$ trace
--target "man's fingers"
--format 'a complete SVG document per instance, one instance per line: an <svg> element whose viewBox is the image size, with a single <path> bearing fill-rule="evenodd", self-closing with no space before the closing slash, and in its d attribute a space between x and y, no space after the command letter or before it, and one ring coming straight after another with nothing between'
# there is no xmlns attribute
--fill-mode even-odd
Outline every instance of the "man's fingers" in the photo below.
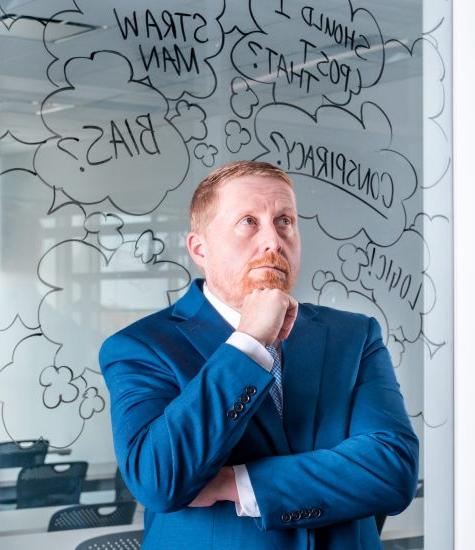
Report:
<svg viewBox="0 0 475 550"><path fill-rule="evenodd" d="M292 329L296 319L298 311L298 302L293 297L289 295L289 305L286 312L282 326L279 332L278 339L284 340L288 337Z"/></svg>

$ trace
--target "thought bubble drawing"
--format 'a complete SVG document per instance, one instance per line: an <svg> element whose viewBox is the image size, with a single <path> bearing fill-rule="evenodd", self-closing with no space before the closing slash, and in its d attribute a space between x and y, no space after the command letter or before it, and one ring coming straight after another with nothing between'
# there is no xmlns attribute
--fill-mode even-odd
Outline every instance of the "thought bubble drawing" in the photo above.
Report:
<svg viewBox="0 0 475 550"><path fill-rule="evenodd" d="M145 230L138 238L135 245L134 256L141 259L143 263L158 262L158 257L163 251L165 247L164 242L160 239L154 237L153 231L149 230Z"/></svg>
<svg viewBox="0 0 475 550"><path fill-rule="evenodd" d="M38 114L40 104L45 95L51 92L53 88L45 79L45 74L50 61L48 53L42 46L42 41L44 25L40 20L20 15L10 15L0 8L0 49L4 63L2 69L2 76L4 83L0 89L0 138L10 135L21 143L30 144L37 144L52 136L43 124ZM19 62L19 45L21 39L21 57L29 62ZM25 35L31 39L25 40ZM17 90L23 91L20 95Z"/></svg>
<svg viewBox="0 0 475 550"><path fill-rule="evenodd" d="M385 75L390 79L392 74L399 74L403 66L408 74L416 76L421 79L421 84L426 92L423 96L422 115L424 143L424 148L430 152L430 162L424 163L424 177L421 183L421 188L429 188L439 183L449 169L451 164L449 139L444 128L443 117L446 105L445 78L446 73L443 59L440 53L430 40L426 38L418 38L411 44L406 44L398 40L390 40L386 43L387 57L385 68ZM409 139L406 135L407 120L414 117L414 108L421 110L421 105L414 106L411 101L393 101L384 108L394 122L394 133L401 141ZM418 155L413 155L414 161L422 163L423 157L422 152ZM421 147L416 141L414 144L408 143L409 147ZM415 140L421 139L418 135L411 138ZM418 170L422 171L422 164Z"/></svg>
<svg viewBox="0 0 475 550"><path fill-rule="evenodd" d="M1 139L0 137L0 153L2 160L0 167L0 176L6 175L12 172L26 172L32 175L36 175L33 165L33 159L38 145L24 142L17 139L8 130Z"/></svg>
<svg viewBox="0 0 475 550"><path fill-rule="evenodd" d="M350 290L342 283L336 280L331 272L324 272L319 270L314 273L312 280L312 287L318 294L317 303L323 306L335 308L340 310L361 313L373 317L380 323L384 341L387 342L389 335L389 326L384 312L379 306L367 296L357 291Z"/></svg>
<svg viewBox="0 0 475 550"><path fill-rule="evenodd" d="M341 246L338 250L338 257L342 262L341 270L344 277L350 281L355 281L358 279L360 272L362 266L368 266L368 258L365 251L351 243L346 244Z"/></svg>
<svg viewBox="0 0 475 550"><path fill-rule="evenodd" d="M199 105L190 103L184 99L176 103L176 110L177 114L170 119L183 138L186 143L193 139L200 140L206 139L208 132L206 121L206 113Z"/></svg>
<svg viewBox="0 0 475 550"><path fill-rule="evenodd" d="M23 324L31 329L38 326L38 308L42 298L48 290L37 278L37 264L41 257L43 244L51 235L51 223L63 224L67 228L72 217L81 215L80 209L73 205L66 207L51 220L47 214L51 203L51 190L43 185L38 177L22 171L14 171L2 176L2 223L8 232L2 240L0 280L0 329L7 328L17 315ZM84 232L79 229L76 234L81 238Z"/></svg>
<svg viewBox="0 0 475 550"><path fill-rule="evenodd" d="M27 327L22 321L19 315L16 315L9 326L0 329L0 371L6 366L12 362L15 351L22 341L33 336L36 336L41 333L39 327Z"/></svg>
<svg viewBox="0 0 475 550"><path fill-rule="evenodd" d="M250 0L250 8L258 30L246 34L237 42L232 51L232 62L237 71L247 79L274 84L276 100L283 101L290 97L304 97L313 98L316 105L321 102L317 99L323 97L332 101L332 93L343 92L344 98L341 104L347 104L353 95L359 94L362 88L373 86L378 82L384 67L384 42L378 22L369 10L362 8L354 8L351 0L336 0L327 6L312 6L303 0L289 2L278 0L267 2Z"/></svg>
<svg viewBox="0 0 475 550"><path fill-rule="evenodd" d="M194 151L194 155L196 159L201 161L204 166L209 167L213 166L215 162L215 158L219 150L213 145L204 143L200 143L195 146Z"/></svg>
<svg viewBox="0 0 475 550"><path fill-rule="evenodd" d="M417 176L410 162L400 153L392 149L392 126L385 114L377 105L367 102L362 105L359 118L344 108L332 106L321 106L313 117L297 107L286 104L273 104L262 107L255 117L255 130L257 138L265 151L258 159L276 164L293 176L300 214L303 218L315 218L324 232L336 239L349 239L362 232L375 242L385 245L395 242L404 230L406 223L405 201L414 194L417 186Z"/></svg>
<svg viewBox="0 0 475 550"><path fill-rule="evenodd" d="M100 372L97 357L99 348L106 337L145 314L169 306L169 294L187 286L191 277L185 268L161 255L158 261L156 243L150 249L145 246L151 235L144 233L138 250L136 240L128 241L109 255L86 241L68 240L53 246L40 261L38 268L38 276L50 289L39 307L39 318L44 335L59 346L54 365L67 365L72 370L74 380L86 371ZM68 261L68 269L58 269ZM154 260L144 264L145 259Z"/></svg>
<svg viewBox="0 0 475 550"><path fill-rule="evenodd" d="M234 31L240 35L256 30L256 25L251 12L249 2L242 3L240 2L231 2L227 1L225 7L225 8L220 18L220 22L225 33L229 36Z"/></svg>
<svg viewBox="0 0 475 550"><path fill-rule="evenodd" d="M230 101L231 109L237 117L246 119L251 117L255 108L259 103L259 99L246 80L241 77L235 77L231 83L231 89L232 91Z"/></svg>
<svg viewBox="0 0 475 550"><path fill-rule="evenodd" d="M41 335L24 340L16 349L13 362L0 372L0 389L1 419L4 429L12 440L33 439L46 438L52 447L66 447L79 437L84 427L84 420L78 415L78 402L62 403L60 408L49 408L45 406L43 399L45 387L41 385L39 381L42 370L53 363L54 357L58 346L52 343Z"/></svg>
<svg viewBox="0 0 475 550"><path fill-rule="evenodd" d="M405 351L405 347L404 343L398 340L394 335L390 334L387 344L388 350L391 356L393 365L396 369L401 365Z"/></svg>
<svg viewBox="0 0 475 550"><path fill-rule="evenodd" d="M223 46L224 36L219 20L224 8L224 0L204 5L194 4L179 6L172 0L164 0L149 6L132 3L118 3L114 0L74 0L75 9L60 12L52 18L56 20L67 20L69 24L89 25L93 21L100 22L101 29L79 35L65 49L63 44L49 40L49 34L56 29L51 25L47 25L45 33L46 46L54 59L49 68L49 77L55 82L61 81L61 67L68 61L64 56L75 57L89 56L93 50L108 50L121 53L130 59L135 80L146 80L170 99L179 99L186 94L198 98L210 97L216 87L216 75L212 59L219 54Z"/></svg>
<svg viewBox="0 0 475 550"><path fill-rule="evenodd" d="M3 428L12 440L44 438L49 441L49 447L62 448L72 445L84 431L87 422L95 414L105 410L105 400L95 386L89 386L88 379L83 376L74 377L73 372L68 366L62 365L57 367L52 363L59 347L39 333L21 342L15 352L12 362L0 372L0 405Z"/></svg>
<svg viewBox="0 0 475 550"><path fill-rule="evenodd" d="M427 268L426 272L432 281L437 291L436 299L432 309L423 318L425 342L433 357L438 350L452 340L452 318L453 314L452 281L448 273L448 268L451 264L453 243L450 228L451 224L449 219L441 215L431 216L421 212L416 217L411 227L414 231L423 236L428 248Z"/></svg>
<svg viewBox="0 0 475 550"><path fill-rule="evenodd" d="M435 305L436 297L435 285L427 272L429 258L427 244L418 232L410 229L405 231L398 242L389 247L383 247L370 242L366 250L368 261L367 265L363 266L359 275L362 286L366 289L371 291L376 302L387 311L391 312L389 323L392 332L400 331L403 339L412 342L418 339L421 334L423 326L423 317L428 314Z"/></svg>
<svg viewBox="0 0 475 550"><path fill-rule="evenodd" d="M228 150L232 153L238 153L242 147L250 143L251 139L251 135L247 129L242 127L239 121L231 120L226 123L225 127L226 141L226 146Z"/></svg>
<svg viewBox="0 0 475 550"><path fill-rule="evenodd" d="M177 188L183 181L188 171L189 157L186 145L176 128L166 119L168 110L167 102L160 92L133 79L131 63L123 56L116 53L99 51L86 58L70 59L65 66L65 75L68 85L48 96L42 104L43 121L57 136L39 147L35 157L34 166L42 181L54 189L61 189L65 195L80 203L93 204L109 199L113 206L125 213L143 214L154 210L163 200L168 192ZM56 102L72 105L75 113L74 119L67 111L49 111L48 106ZM98 90L102 98L91 103L83 101L92 85Z"/></svg>
<svg viewBox="0 0 475 550"><path fill-rule="evenodd" d="M124 243L124 238L121 231L124 225L123 220L115 214L99 212L93 212L86 217L84 223L84 227L88 234L91 234L95 236L99 246L107 250L113 251L120 247Z"/></svg>
<svg viewBox="0 0 475 550"><path fill-rule="evenodd" d="M105 407L105 401L101 395L99 395L98 389L94 387L89 387L84 393L79 409L79 413L81 417L85 420L90 419L94 414L99 413L103 411Z"/></svg>
<svg viewBox="0 0 475 550"><path fill-rule="evenodd" d="M43 392L43 402L46 408L56 408L62 403L69 403L76 400L79 395L79 388L73 383L73 372L69 367L65 366L56 367L54 366L47 366L41 373L39 383L45 388Z"/></svg>

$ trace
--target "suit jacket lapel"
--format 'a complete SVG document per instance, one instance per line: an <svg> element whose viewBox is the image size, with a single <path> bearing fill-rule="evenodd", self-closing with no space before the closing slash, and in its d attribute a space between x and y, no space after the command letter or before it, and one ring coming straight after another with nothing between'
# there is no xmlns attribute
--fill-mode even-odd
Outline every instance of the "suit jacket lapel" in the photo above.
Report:
<svg viewBox="0 0 475 550"><path fill-rule="evenodd" d="M227 338L231 335L234 329L217 311L205 297L202 291L203 279L195 279L187 293L175 304L173 315L184 320L176 326L206 361ZM269 392L249 423L255 423L258 428L271 438L276 454L289 454L290 450L282 422L280 418L270 393ZM196 365L197 374L201 365Z"/></svg>
<svg viewBox="0 0 475 550"><path fill-rule="evenodd" d="M282 342L283 374L284 427L292 453L296 453L308 451L314 449L315 433L317 422L316 416L321 377L323 366L327 327L318 321L318 315L299 303L299 311L297 319L288 339Z"/></svg>

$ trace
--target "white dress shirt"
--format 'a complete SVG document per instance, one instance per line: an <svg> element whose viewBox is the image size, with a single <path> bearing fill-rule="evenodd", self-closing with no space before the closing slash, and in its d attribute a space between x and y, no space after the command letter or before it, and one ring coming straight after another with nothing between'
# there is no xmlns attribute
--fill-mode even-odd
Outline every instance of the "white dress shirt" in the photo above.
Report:
<svg viewBox="0 0 475 550"><path fill-rule="evenodd" d="M238 516L244 516L261 517L260 512L248 473L246 465L233 465L239 498L239 502L235 503L236 512ZM228 339L226 343L234 346L246 354L268 371L271 371L273 364L273 358L269 351L257 340L248 334L235 330ZM237 329L241 317L240 313L229 306L216 297L209 289L205 281L203 287L203 291L205 296L222 317L235 329Z"/></svg>

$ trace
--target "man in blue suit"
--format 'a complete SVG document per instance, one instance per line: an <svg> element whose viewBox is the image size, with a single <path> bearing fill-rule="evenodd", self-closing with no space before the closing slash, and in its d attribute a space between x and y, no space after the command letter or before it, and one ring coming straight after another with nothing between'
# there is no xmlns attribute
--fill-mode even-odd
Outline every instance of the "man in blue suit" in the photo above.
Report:
<svg viewBox="0 0 475 550"><path fill-rule="evenodd" d="M191 230L187 237L187 250L205 277L194 280L188 291L175 305L146 317L108 338L101 348L100 362L110 394L114 442L120 470L133 495L145 506L144 549L255 550L373 550L381 547L374 516L400 513L413 499L417 481L418 447L377 321L364 315L296 301L290 294L299 274L301 249L296 203L291 181L285 172L267 163L241 161L220 167L205 178L196 189L191 204Z"/></svg>

